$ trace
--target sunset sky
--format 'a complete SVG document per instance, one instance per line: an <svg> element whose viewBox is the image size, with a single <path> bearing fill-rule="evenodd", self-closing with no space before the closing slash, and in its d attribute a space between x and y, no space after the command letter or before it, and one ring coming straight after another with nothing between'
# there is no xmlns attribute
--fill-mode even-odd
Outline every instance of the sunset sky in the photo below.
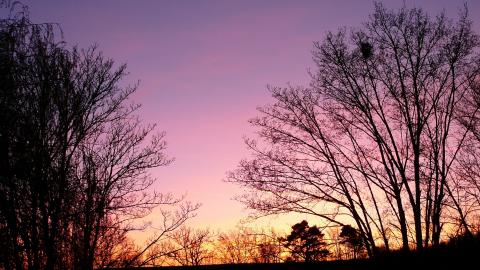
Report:
<svg viewBox="0 0 480 270"><path fill-rule="evenodd" d="M233 170L242 158L249 158L242 138L256 136L246 120L256 115L256 107L271 102L266 88L268 84L279 86L309 84L308 68L315 68L311 59L312 43L323 39L327 31L333 31L343 26L359 27L373 10L373 1L228 1L72 1L33 1L21 0L30 7L31 21L59 23L69 46L77 44L81 49L96 43L105 56L112 58L118 63L127 63L130 74L124 83L134 83L139 79L140 85L134 100L144 105L139 113L146 123L156 123L159 130L167 131L168 155L175 158L175 162L169 166L151 172L158 180L154 189L164 192L171 192L178 195L186 194L189 200L203 204L197 216L188 223L193 226L206 226L216 229L232 228L249 213L233 197L241 193L240 189L223 181L228 170ZM433 1L405 1L408 7L422 7L431 14L437 14L444 8L449 17L455 17L465 1ZM467 1L476 32L480 33L480 1ZM298 221L283 219L264 219L261 224L284 227ZM386 8L396 9L402 6L403 1L385 1Z"/></svg>

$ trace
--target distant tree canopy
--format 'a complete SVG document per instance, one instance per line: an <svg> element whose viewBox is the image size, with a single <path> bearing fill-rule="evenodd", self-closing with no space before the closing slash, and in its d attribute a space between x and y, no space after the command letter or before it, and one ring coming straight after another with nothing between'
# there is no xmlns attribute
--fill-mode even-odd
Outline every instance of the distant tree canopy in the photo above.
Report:
<svg viewBox="0 0 480 270"><path fill-rule="evenodd" d="M325 248L327 243L323 241L324 234L321 232L317 226L310 227L307 221L303 220L303 221L292 226L292 231L287 237L283 239L284 243L284 246L290 250L291 258L293 261L297 261L312 262L319 261L325 258L330 252Z"/></svg>
<svg viewBox="0 0 480 270"><path fill-rule="evenodd" d="M9 17L0 20L0 244L0 269L91 269L123 264L128 265L141 260L149 246L145 250L129 249L124 246L125 233L132 229L132 220L146 216L155 206L176 204L180 200L148 190L155 180L148 173L148 169L168 165L171 161L165 154L164 133L154 133L154 125L143 125L135 113L139 106L130 102L129 98L136 90L136 86L121 86L121 81L126 75L125 65L115 66L113 61L105 58L94 47L84 50L68 49L64 43L56 38L59 30L54 24L33 24L28 17L28 10L15 2ZM159 237L181 225L197 206L186 204L174 215L166 215Z"/></svg>
<svg viewBox="0 0 480 270"><path fill-rule="evenodd" d="M446 18L444 13L432 17L419 8L392 11L377 3L374 12L362 26L348 31L344 29L326 34L323 42L314 42L313 57L317 69L311 72L310 87L269 87L274 103L259 108L259 116L249 122L258 129L259 138L245 140L254 157L240 163L238 169L229 174L228 180L244 187L247 192L239 199L261 215L294 212L318 216L331 226L354 225L368 254L373 257L381 246L408 249L438 246L441 240L452 233L472 235L472 230L478 230L480 209L479 148L480 71L479 38L472 28L466 7L455 21Z"/></svg>

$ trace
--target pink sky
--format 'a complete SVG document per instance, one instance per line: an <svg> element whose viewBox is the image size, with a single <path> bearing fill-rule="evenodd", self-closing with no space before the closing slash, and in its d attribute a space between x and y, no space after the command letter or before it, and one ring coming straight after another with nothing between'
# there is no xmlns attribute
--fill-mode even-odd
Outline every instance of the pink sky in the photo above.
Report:
<svg viewBox="0 0 480 270"><path fill-rule="evenodd" d="M267 84L283 86L290 82L294 85L306 85L309 79L307 73L308 68L313 66L310 53L313 41L322 40L326 32L344 26L359 26L373 10L373 1L192 1L72 1L43 1L23 0L30 8L32 20L36 22L58 22L64 31L64 38L70 44L85 47L97 43L105 56L113 58L117 63L127 63L130 74L126 81L133 83L140 79L140 86L134 100L143 104L140 114L146 122L157 123L159 129L167 132L168 154L176 159L170 166L152 171L158 179L155 188L160 191L171 192L175 194L187 194L189 200L202 203L202 207L190 225L217 228L231 228L248 213L241 204L231 199L242 191L231 184L223 182L226 171L234 169L238 161L249 156L241 137L255 135L246 120L256 115L256 107L271 101L265 88ZM405 1L408 7L419 6L434 15L444 9L450 17L454 16L465 1ZM480 1L467 1L478 34L480 27ZM279 219L263 221L268 224L283 227L288 226L299 220ZM387 8L399 8L403 1L384 1Z"/></svg>

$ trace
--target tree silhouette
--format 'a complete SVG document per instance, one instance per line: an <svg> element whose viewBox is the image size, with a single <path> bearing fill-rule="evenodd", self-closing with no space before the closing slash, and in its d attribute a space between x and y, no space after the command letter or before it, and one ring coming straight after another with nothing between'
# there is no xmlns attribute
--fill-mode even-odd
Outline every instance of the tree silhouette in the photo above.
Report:
<svg viewBox="0 0 480 270"><path fill-rule="evenodd" d="M112 60L104 58L94 47L84 50L68 49L65 43L56 39L59 29L50 24L33 24L28 17L28 9L14 2L12 12L7 19L0 19L0 227L2 244L0 265L8 269L89 269L109 265L108 260L118 255L117 247L123 245L125 233L133 229L132 222L147 215L157 206L179 204L181 200L167 194L147 192L155 181L148 173L148 169L168 165L172 160L165 155L164 132L156 133L154 125L144 125L135 114L139 106L128 99L137 90L136 85L121 87L121 81L126 75L126 65L115 66ZM147 248L138 250L122 263L128 265L140 261L147 250L167 232L180 226L198 206L186 203L176 213L164 214L164 221L157 238L146 244Z"/></svg>
<svg viewBox="0 0 480 270"><path fill-rule="evenodd" d="M350 248L353 254L353 258L356 259L361 253L364 248L364 243L359 231L349 225L344 225L346 226L343 226L339 236L342 240L341 242L346 245Z"/></svg>
<svg viewBox="0 0 480 270"><path fill-rule="evenodd" d="M310 227L307 221L303 220L303 221L292 226L292 231L287 237L283 239L284 243L284 246L290 250L292 260L297 261L312 262L319 261L325 258L330 252L325 248L326 244L323 240L324 234L315 226Z"/></svg>
<svg viewBox="0 0 480 270"><path fill-rule="evenodd" d="M341 227L347 223L353 224L362 238L368 255L375 256L379 243L389 251L391 238L407 251L413 245L419 250L428 246L438 246L441 239L447 237L444 224L449 224L449 230L470 233L479 210L474 204L476 177L466 182L462 176L468 174L468 163L473 164L472 151L480 145L473 139L480 106L474 93L478 91L479 65L479 36L473 32L466 8L455 22L447 19L443 13L433 18L418 8L390 11L377 2L373 13L362 27L349 32L345 30L327 34L324 40L314 44L313 57L318 70L311 73L312 79L310 87L268 87L275 102L259 108L259 116L249 122L258 129L259 140L246 139L246 144L253 154L253 158L241 161L237 169L229 174L228 180L246 188L247 192L239 199L260 215L295 212L317 216L332 226ZM464 161L462 166L460 157L465 157Z"/></svg>
<svg viewBox="0 0 480 270"><path fill-rule="evenodd" d="M212 239L212 235L208 229L201 229L197 230L187 227L182 227L170 236L171 241L169 242L174 246L169 249L174 251L168 253L169 257L182 266L196 266L200 265L213 256L212 252L209 247Z"/></svg>

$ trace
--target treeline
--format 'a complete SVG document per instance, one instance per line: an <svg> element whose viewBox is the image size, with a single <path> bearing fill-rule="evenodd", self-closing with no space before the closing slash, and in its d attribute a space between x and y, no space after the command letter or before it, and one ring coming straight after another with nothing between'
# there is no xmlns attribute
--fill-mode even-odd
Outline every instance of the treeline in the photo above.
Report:
<svg viewBox="0 0 480 270"><path fill-rule="evenodd" d="M335 229L328 229L323 232L316 226L310 226L305 220L292 226L291 233L280 233L272 228L270 230L239 227L228 232L214 232L208 229L200 229L184 226L169 234L162 242L149 252L146 257L156 258L148 262L148 266L191 266L221 264L266 264L292 262L300 262L311 263L330 260L345 260L366 258L367 254L363 243L357 231L350 226L345 226L339 231ZM131 245L132 256L138 253L137 249L141 249L141 246Z"/></svg>
<svg viewBox="0 0 480 270"><path fill-rule="evenodd" d="M393 250L379 249L375 257L369 257L366 248L358 231L348 225L341 228L324 228L321 232L317 226L309 226L305 220L292 226L292 230L288 233L276 231L275 229L255 229L241 226L226 232L214 232L208 229L196 229L191 227L183 226L163 239L162 244L158 245L146 256L155 258L146 265L140 263L139 266L158 267L176 269L273 269L307 269L321 267L328 269L383 269L387 268L400 269L416 267L443 269L448 269L453 266L458 267L476 264L475 257L480 249L480 233L469 235L465 234L452 237L436 246L431 246L421 250ZM137 254L136 250L143 247L130 244L131 257ZM132 269L138 269L135 264L131 264ZM125 253L125 259L129 259L129 253ZM110 266L114 267L124 267L120 264Z"/></svg>

